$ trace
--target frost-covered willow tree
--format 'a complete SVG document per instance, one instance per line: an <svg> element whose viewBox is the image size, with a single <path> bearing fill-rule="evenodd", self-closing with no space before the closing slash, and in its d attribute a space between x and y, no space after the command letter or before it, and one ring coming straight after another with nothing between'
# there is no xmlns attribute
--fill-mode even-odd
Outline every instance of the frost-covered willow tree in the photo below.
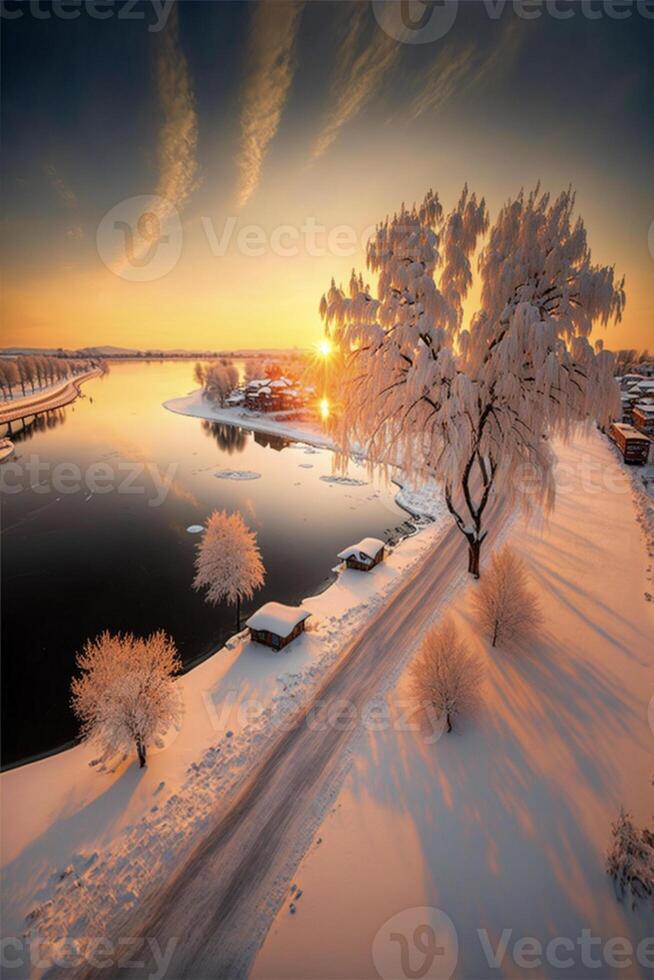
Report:
<svg viewBox="0 0 654 980"><path fill-rule="evenodd" d="M236 606L236 628L240 629L240 607L242 598L251 598L255 590L263 585L265 573L255 533L249 530L239 512L229 514L225 511L215 511L208 520L205 531L198 546L195 561L196 574L193 583L195 590L206 589L206 600L214 605L223 600Z"/></svg>
<svg viewBox="0 0 654 980"><path fill-rule="evenodd" d="M74 712L81 721L83 738L100 746L102 753L99 762L104 764L135 747L141 768L145 765L148 745L159 741L170 728L180 724L183 701L173 677L182 666L173 641L161 630L145 638L134 637L131 633L115 635L105 632L95 639L87 642L75 661L82 674L73 680L71 704Z"/></svg>
<svg viewBox="0 0 654 980"><path fill-rule="evenodd" d="M339 437L345 451L363 444L372 460L400 463L413 478L437 477L444 485L447 506L468 543L469 571L478 577L489 508L494 497L550 506L554 496L552 435L568 436L578 424L606 423L618 407L610 353L593 347L589 339L594 326L622 318L625 281L616 281L613 268L593 264L583 221L574 216L575 196L570 189L553 200L538 187L505 203L491 228L486 205L465 187L456 206L446 215L436 194L430 191L420 206L405 208L379 225L367 246L367 265L377 277L376 295L354 271L347 290L333 283L321 302L321 314L333 341L348 354ZM473 286L480 297L479 309L464 323L463 305ZM478 282L474 281L472 260L477 252Z"/></svg>

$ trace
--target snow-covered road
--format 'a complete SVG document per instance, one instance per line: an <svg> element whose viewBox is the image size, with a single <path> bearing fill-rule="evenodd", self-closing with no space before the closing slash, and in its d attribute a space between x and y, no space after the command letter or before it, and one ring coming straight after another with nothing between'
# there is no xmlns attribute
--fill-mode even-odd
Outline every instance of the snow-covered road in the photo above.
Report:
<svg viewBox="0 0 654 980"><path fill-rule="evenodd" d="M347 647L319 690L267 752L227 812L217 815L216 823L170 880L145 897L137 913L114 925L114 936L146 936L149 944L138 953L141 958L155 939L163 950L174 939L175 947L166 977L230 978L245 977L291 877L348 768L348 750L358 726L351 719L359 719L418 641L438 603L461 578L465 563L465 542L454 526L448 526L436 547L417 568L416 572L380 611L364 634ZM120 970L121 975L145 976L154 972L156 965L146 960L144 969ZM493 522L496 534L501 522L497 514ZM81 976L94 976L93 971L83 970Z"/></svg>
<svg viewBox="0 0 654 980"><path fill-rule="evenodd" d="M97 376L101 373L99 369L95 368L89 371L74 377L69 378L48 388L41 389L24 397L0 402L0 424L6 424L48 411L63 407L76 399L81 393L81 387L83 383Z"/></svg>

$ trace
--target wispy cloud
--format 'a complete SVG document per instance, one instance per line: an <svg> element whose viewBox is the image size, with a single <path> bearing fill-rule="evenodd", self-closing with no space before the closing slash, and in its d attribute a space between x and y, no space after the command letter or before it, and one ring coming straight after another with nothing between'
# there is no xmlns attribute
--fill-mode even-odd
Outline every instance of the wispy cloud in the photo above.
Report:
<svg viewBox="0 0 654 980"><path fill-rule="evenodd" d="M195 100L186 60L179 41L178 3L174 3L167 26L160 38L156 69L159 102L163 113L163 121L160 128L157 147L158 177L150 212L158 219L155 223L138 221L132 231L133 237L131 254L121 245L114 270L119 276L129 264L141 259L151 251L156 240L163 234L168 219L184 207L196 186L198 169L197 154L198 127Z"/></svg>
<svg viewBox="0 0 654 980"><path fill-rule="evenodd" d="M79 204L77 196L62 177L59 173L54 165L48 163L42 168L51 186L68 211L78 212ZM84 231L81 223L75 222L66 229L65 235L69 239L81 240L84 236ZM24 181L22 186L27 186Z"/></svg>
<svg viewBox="0 0 654 980"><path fill-rule="evenodd" d="M437 112L453 97L478 85L491 76L497 77L498 73L510 67L518 51L525 33L523 25L514 17L503 32L498 42L492 49L484 50L476 42L460 47L450 45L442 48L435 61L417 79L417 94L409 104L407 118L415 119L427 112Z"/></svg>
<svg viewBox="0 0 654 980"><path fill-rule="evenodd" d="M376 26L369 44L359 53L360 42L367 22L368 4L358 3L354 7L347 29L346 39L341 47L335 70L332 91L333 106L326 116L322 129L312 147L311 158L315 160L322 156L334 141L343 126L357 116L378 90L386 75L394 66L400 54L401 45Z"/></svg>
<svg viewBox="0 0 654 980"><path fill-rule="evenodd" d="M184 205L194 190L198 166L196 157L198 132L195 101L189 76L187 62L179 43L178 5L174 3L167 28L163 33L157 65L158 94L165 118L160 131L158 149L159 176L156 193L179 211Z"/></svg>
<svg viewBox="0 0 654 980"><path fill-rule="evenodd" d="M303 2L272 2L259 0L253 11L250 29L247 58L249 69L243 88L241 119L241 140L237 159L238 173L236 201L238 207L244 206L252 196L260 181L263 162L268 146L277 132L295 70L294 50Z"/></svg>
<svg viewBox="0 0 654 980"><path fill-rule="evenodd" d="M44 172L48 179L51 185L67 208L73 210L78 207L78 200L76 195L64 180L52 164L46 164L44 167Z"/></svg>

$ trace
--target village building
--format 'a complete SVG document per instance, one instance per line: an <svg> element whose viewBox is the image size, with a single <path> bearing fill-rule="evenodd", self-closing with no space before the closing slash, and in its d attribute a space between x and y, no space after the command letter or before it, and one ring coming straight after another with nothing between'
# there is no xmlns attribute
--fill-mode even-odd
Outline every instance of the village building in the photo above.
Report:
<svg viewBox="0 0 654 980"><path fill-rule="evenodd" d="M250 410L262 412L272 412L293 410L302 406L303 401L302 394L290 379L281 377L273 380L267 379L261 379L250 382L246 387L244 397L244 404Z"/></svg>
<svg viewBox="0 0 654 980"><path fill-rule="evenodd" d="M379 539L371 537L366 537L356 544L349 547L340 552L337 557L346 562L346 567L364 571L368 571L383 561L385 554L385 543Z"/></svg>
<svg viewBox="0 0 654 980"><path fill-rule="evenodd" d="M245 624L249 628L251 640L261 643L277 650L282 649L305 630L305 623L311 614L308 610L300 606L296 607L274 602L268 602L250 617Z"/></svg>
<svg viewBox="0 0 654 980"><path fill-rule="evenodd" d="M610 436L620 451L625 462L630 464L643 465L648 463L652 447L652 442L645 434L629 424L613 422L610 429Z"/></svg>
<svg viewBox="0 0 654 980"><path fill-rule="evenodd" d="M654 437L654 402L639 402L632 409L632 425L641 432L650 437Z"/></svg>

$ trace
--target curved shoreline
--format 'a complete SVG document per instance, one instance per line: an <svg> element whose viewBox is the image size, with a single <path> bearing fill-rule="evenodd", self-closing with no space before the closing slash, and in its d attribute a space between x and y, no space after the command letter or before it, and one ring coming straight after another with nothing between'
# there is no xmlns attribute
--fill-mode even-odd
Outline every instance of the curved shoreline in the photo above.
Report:
<svg viewBox="0 0 654 980"><path fill-rule="evenodd" d="M15 422L53 410L64 407L76 399L81 393L81 385L94 377L100 376L101 372L99 368L95 369L77 377L68 379L53 391L34 393L18 400L11 400L0 403L0 425L10 425Z"/></svg>
<svg viewBox="0 0 654 980"><path fill-rule="evenodd" d="M287 426L281 432L282 424L274 425L274 421L260 418L251 420L255 424L250 426L250 419L244 419L230 410L215 410L198 397L197 411L184 411L201 393L196 391L190 396L165 401L162 406L174 413L240 427L265 434L278 435L295 442L301 442L322 449L335 450L335 444L319 433L310 430L300 431ZM412 508L402 497L403 487L394 479L396 493L392 496L395 503L407 516L407 520L416 530L398 536L396 544L429 528L439 524L439 516ZM77 748L81 743L77 738L64 742L57 746L31 756L0 765L0 773L4 774L16 769L32 765ZM238 632L229 634L208 651L191 660L180 673L180 678L190 674L235 642L239 636ZM325 594L337 583L338 577L331 568L315 589L305 593L298 599L299 604ZM90 379L90 374L74 380L81 381Z"/></svg>
<svg viewBox="0 0 654 980"><path fill-rule="evenodd" d="M336 450L336 445L330 437L317 431L305 423L287 423L240 408L217 408L207 402L200 388L187 395L170 399L162 403L164 408L173 413L242 428L254 432L282 437L297 442L302 442L317 448Z"/></svg>
<svg viewBox="0 0 654 980"><path fill-rule="evenodd" d="M288 440L335 452L338 448L334 440L305 423L287 423L239 408L217 408L205 400L201 389L197 389L188 395L169 399L162 403L162 407L172 413L241 428L253 432L284 438ZM442 493L425 489L418 491L409 490L399 479L394 478L390 481L398 487L394 497L396 505L414 519L430 522L442 517L442 510L437 504L442 501Z"/></svg>

